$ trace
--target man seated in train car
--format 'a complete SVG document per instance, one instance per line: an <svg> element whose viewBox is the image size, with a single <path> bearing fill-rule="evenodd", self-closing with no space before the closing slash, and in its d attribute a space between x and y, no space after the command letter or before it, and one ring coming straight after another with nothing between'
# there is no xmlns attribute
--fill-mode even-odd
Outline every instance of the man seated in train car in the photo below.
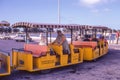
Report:
<svg viewBox="0 0 120 80"><path fill-rule="evenodd" d="M78 41L82 41L83 40L81 34L78 34L77 39Z"/></svg>
<svg viewBox="0 0 120 80"><path fill-rule="evenodd" d="M104 35L100 36L99 41L100 42L102 43L101 47L106 46L107 43L108 45L108 43L104 36L102 36ZM103 44L104 44L104 45L103 46Z"/></svg>
<svg viewBox="0 0 120 80"><path fill-rule="evenodd" d="M40 36L40 40L39 45L46 45L46 38L44 34L43 33L39 33L41 34L38 36Z"/></svg>
<svg viewBox="0 0 120 80"><path fill-rule="evenodd" d="M91 41L95 41L98 42L98 38L97 40L96 35L92 35L92 37Z"/></svg>
<svg viewBox="0 0 120 80"><path fill-rule="evenodd" d="M78 34L76 31L74 34L73 32L72 39L73 41L77 41L78 39L77 40Z"/></svg>
<svg viewBox="0 0 120 80"><path fill-rule="evenodd" d="M59 30L57 30L57 37L53 43L51 44L56 44L60 46L61 44L63 48L63 53L67 53L70 54L70 50L68 42L64 34Z"/></svg>
<svg viewBox="0 0 120 80"><path fill-rule="evenodd" d="M90 41L89 36L87 35L84 36L86 37L82 40L85 41Z"/></svg>
<svg viewBox="0 0 120 80"><path fill-rule="evenodd" d="M106 40L104 36L103 35L101 39L104 41L106 47L106 44L108 44L107 38Z"/></svg>

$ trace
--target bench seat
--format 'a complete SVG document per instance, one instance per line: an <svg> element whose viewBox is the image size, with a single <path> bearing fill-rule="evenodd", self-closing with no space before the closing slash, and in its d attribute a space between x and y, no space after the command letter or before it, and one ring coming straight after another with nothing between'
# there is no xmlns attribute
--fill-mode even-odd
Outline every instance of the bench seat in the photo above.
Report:
<svg viewBox="0 0 120 80"><path fill-rule="evenodd" d="M87 47L93 48L93 49L97 47L97 42L85 41L86 42L81 41L83 42L79 41L73 41L73 45L78 48L82 48Z"/></svg>
<svg viewBox="0 0 120 80"><path fill-rule="evenodd" d="M35 57L39 57L47 55L48 47L44 45L40 45L32 44L25 44L24 46L24 50L31 51L33 56Z"/></svg>

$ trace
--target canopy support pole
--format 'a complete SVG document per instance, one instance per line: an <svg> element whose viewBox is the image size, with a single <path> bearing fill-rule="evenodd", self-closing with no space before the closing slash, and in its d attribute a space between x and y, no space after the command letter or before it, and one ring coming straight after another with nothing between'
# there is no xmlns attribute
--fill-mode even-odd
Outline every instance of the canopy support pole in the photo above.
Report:
<svg viewBox="0 0 120 80"><path fill-rule="evenodd" d="M80 28L80 37L82 34L82 32Z"/></svg>
<svg viewBox="0 0 120 80"><path fill-rule="evenodd" d="M73 29L69 29L71 30L71 45L73 41Z"/></svg>
<svg viewBox="0 0 120 80"><path fill-rule="evenodd" d="M97 29L95 29L95 39L97 34Z"/></svg>
<svg viewBox="0 0 120 80"><path fill-rule="evenodd" d="M46 45L48 45L48 29L47 27L46 36Z"/></svg>
<svg viewBox="0 0 120 80"><path fill-rule="evenodd" d="M27 44L27 39L28 33L28 29L29 28L25 27L26 31L26 41L25 41Z"/></svg>
<svg viewBox="0 0 120 80"><path fill-rule="evenodd" d="M52 32L50 28L50 44L51 42L51 32Z"/></svg>

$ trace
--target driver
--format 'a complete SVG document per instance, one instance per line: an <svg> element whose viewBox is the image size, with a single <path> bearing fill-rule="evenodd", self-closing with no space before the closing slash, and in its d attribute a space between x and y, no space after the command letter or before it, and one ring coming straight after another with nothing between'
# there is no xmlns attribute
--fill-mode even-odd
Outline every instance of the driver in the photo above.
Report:
<svg viewBox="0 0 120 80"><path fill-rule="evenodd" d="M70 54L70 51L68 41L66 39L65 35L59 30L57 30L57 36L56 40L51 44L56 44L60 46L61 44L63 48L63 53L67 53Z"/></svg>

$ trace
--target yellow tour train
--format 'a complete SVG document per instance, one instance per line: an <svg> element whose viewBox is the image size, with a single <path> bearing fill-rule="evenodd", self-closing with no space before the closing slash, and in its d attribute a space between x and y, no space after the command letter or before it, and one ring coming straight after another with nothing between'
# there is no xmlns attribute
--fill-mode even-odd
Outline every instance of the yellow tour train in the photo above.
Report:
<svg viewBox="0 0 120 80"><path fill-rule="evenodd" d="M49 24L37 24L26 22L19 22L12 25L14 28L18 27L22 27L26 28L26 36L28 33L28 28L35 28L33 27L42 28L46 28L47 30L55 28L65 28L69 30L70 30L71 37L71 41L69 44L70 50L70 54L66 54L68 53L63 51L63 47L59 45L59 46L54 44L50 44L48 41L48 34L50 34L50 38L52 33L51 31L46 31L46 45L42 45L25 43L23 49L17 49L13 48L12 51L11 58L12 62L12 66L11 67L10 60L10 56L9 54L7 55L2 52L0 52L0 76L3 76L10 75L12 70L23 70L31 72L38 71L42 71L49 70L55 68L72 65L79 64L83 63L83 61L91 61L95 60L100 57L103 56L108 53L108 45L107 41L104 40L106 39L100 39L97 41L73 41L73 33L75 30L79 30L81 35L83 33L88 33L85 31L90 31L90 30L96 34L97 33L97 29L101 29L103 33L104 32L110 29L106 27L96 27L85 25L67 25ZM51 43L51 40L50 41Z"/></svg>

